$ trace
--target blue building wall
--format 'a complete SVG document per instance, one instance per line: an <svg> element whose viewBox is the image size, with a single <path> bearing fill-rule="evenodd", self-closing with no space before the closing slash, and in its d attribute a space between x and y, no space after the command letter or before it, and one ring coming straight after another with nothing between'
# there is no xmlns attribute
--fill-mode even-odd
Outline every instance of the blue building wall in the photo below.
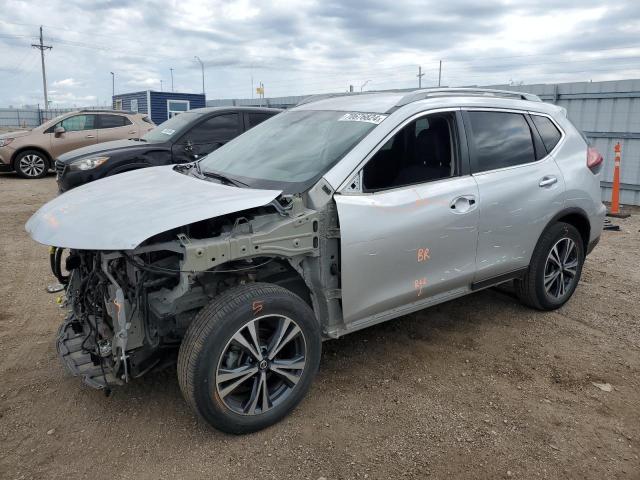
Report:
<svg viewBox="0 0 640 480"><path fill-rule="evenodd" d="M122 110L128 111L132 111L131 104L131 100L136 99L138 103L138 113L148 113L147 104L147 91L141 91L139 92L135 92L115 95L112 99L112 106L115 110L116 100L122 100Z"/></svg>
<svg viewBox="0 0 640 480"><path fill-rule="evenodd" d="M204 108L206 105L205 96L202 94L190 94L174 92L158 92L150 91L151 107L151 118L156 124L160 124L168 119L168 100L184 100L189 101L189 110L197 108Z"/></svg>
<svg viewBox="0 0 640 480"><path fill-rule="evenodd" d="M206 105L205 94L196 94L173 92L142 91L138 92L114 95L112 100L113 108L115 108L116 100L122 100L122 110L131 110L131 99L137 99L138 103L138 112L148 114L153 122L158 125L168 119L168 100L180 100L189 102L189 110L197 108L204 108ZM150 111L147 104L150 103Z"/></svg>

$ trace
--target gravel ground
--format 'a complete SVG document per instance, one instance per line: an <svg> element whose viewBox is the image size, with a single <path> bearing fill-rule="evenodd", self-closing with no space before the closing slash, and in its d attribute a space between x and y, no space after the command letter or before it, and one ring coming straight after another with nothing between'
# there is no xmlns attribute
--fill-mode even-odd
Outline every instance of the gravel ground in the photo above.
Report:
<svg viewBox="0 0 640 480"><path fill-rule="evenodd" d="M425 478L640 478L640 232L640 209L631 218L617 221L622 232L605 232L600 245L587 260L580 286L571 301L556 312L542 313L520 306L505 289L492 289L325 343L321 370L310 393L294 413L274 427L252 435L236 437L218 433L197 421L183 402L174 369L150 375L116 391L109 399L65 374L54 349L54 332L64 316L44 287L54 280L49 272L46 248L29 240L22 225L41 204L56 194L54 178L26 182L10 174L0 175L0 253L0 478L93 478L126 479L195 478L268 479ZM611 383L612 391L602 391L592 383Z"/></svg>

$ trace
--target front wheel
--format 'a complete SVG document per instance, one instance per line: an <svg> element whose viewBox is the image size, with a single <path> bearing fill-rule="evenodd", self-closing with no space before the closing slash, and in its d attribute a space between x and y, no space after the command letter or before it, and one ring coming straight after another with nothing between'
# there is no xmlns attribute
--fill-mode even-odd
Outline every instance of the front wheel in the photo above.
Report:
<svg viewBox="0 0 640 480"><path fill-rule="evenodd" d="M14 162L14 169L21 178L34 179L43 178L47 174L49 167L49 163L44 154L36 150L28 150L20 153L16 158Z"/></svg>
<svg viewBox="0 0 640 480"><path fill-rule="evenodd" d="M302 399L310 387L319 365L321 350L320 329L312 310L301 298L286 289L270 284L253 283L230 289L216 298L196 316L183 339L178 360L178 378L183 395L194 411L207 422L219 430L237 434L257 431L275 423L288 414Z"/></svg>
<svg viewBox="0 0 640 480"><path fill-rule="evenodd" d="M515 281L516 294L524 304L542 310L550 310L557 309L569 300L576 288L580 278L584 260L584 249L582 237L576 228L569 224L563 223L558 223L549 227L542 235L534 251L527 274L521 279Z"/></svg>

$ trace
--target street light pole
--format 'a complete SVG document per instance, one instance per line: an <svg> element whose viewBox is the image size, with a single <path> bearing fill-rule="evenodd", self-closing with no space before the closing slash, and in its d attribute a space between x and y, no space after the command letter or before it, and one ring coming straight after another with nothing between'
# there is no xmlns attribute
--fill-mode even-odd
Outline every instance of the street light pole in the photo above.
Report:
<svg viewBox="0 0 640 480"><path fill-rule="evenodd" d="M110 73L112 77L112 101L113 103L113 98L115 95L115 74L114 72L110 72Z"/></svg>
<svg viewBox="0 0 640 480"><path fill-rule="evenodd" d="M171 92L174 92L174 88L173 75L173 68L170 68L171 76Z"/></svg>
<svg viewBox="0 0 640 480"><path fill-rule="evenodd" d="M369 80L365 81L360 87L360 92L362 92L364 87L371 81Z"/></svg>
<svg viewBox="0 0 640 480"><path fill-rule="evenodd" d="M204 64L201 59L197 56L194 56L194 59L200 63L202 74L202 92L206 97L205 90L205 81L204 68Z"/></svg>

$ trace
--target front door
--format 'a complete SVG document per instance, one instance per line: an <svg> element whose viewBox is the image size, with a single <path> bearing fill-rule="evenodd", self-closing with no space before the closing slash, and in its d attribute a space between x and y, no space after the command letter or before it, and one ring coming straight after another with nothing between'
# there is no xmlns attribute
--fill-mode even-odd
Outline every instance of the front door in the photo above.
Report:
<svg viewBox="0 0 640 480"><path fill-rule="evenodd" d="M472 282L475 269L479 196L476 182L468 171L466 149L458 142L459 122L456 112L443 112L411 120L391 136L367 163L362 171L360 191L344 190L335 196L340 221L342 296L343 316L347 326L380 314L387 314L395 309L408 310L429 302L435 296L445 296L456 289L467 288Z"/></svg>
<svg viewBox="0 0 640 480"><path fill-rule="evenodd" d="M528 266L534 248L543 230L555 214L562 209L564 185L562 174L552 156L548 154L526 112L478 110L464 113L465 124L470 151L473 176L478 184L480 199L476 281L487 280L517 271Z"/></svg>
<svg viewBox="0 0 640 480"><path fill-rule="evenodd" d="M79 114L68 117L47 130L47 134L50 136L51 154L54 159L66 152L79 148L97 143L97 135L96 114ZM57 127L63 127L65 132L58 134L54 133Z"/></svg>
<svg viewBox="0 0 640 480"><path fill-rule="evenodd" d="M172 148L174 163L182 163L194 161L203 157L215 150L240 134L241 130L240 115L237 113L223 113L208 118L196 124L177 141Z"/></svg>

